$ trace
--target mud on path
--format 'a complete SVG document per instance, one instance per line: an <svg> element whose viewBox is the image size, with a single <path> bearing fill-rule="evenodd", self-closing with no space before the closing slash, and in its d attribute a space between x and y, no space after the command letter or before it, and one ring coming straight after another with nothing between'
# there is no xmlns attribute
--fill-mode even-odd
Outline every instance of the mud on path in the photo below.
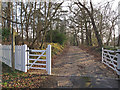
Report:
<svg viewBox="0 0 120 90"><path fill-rule="evenodd" d="M117 76L113 71L103 64L102 65L101 61L96 60L96 56L95 58L94 56L87 53L81 49L75 46L70 46L67 51L67 52L63 54L54 60L54 64L52 66L52 75L63 76L80 76L95 77L113 78L117 78Z"/></svg>

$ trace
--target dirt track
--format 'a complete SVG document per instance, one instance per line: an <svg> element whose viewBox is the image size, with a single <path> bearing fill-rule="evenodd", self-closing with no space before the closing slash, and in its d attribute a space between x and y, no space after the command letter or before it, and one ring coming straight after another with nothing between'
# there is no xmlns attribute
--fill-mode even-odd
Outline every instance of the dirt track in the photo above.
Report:
<svg viewBox="0 0 120 90"><path fill-rule="evenodd" d="M113 71L103 64L102 65L101 61L96 60L96 57L87 53L81 49L75 46L71 46L67 49L65 49L65 53L64 53L60 55L55 59L52 61L54 61L52 67L52 75L43 76L47 79L45 81L39 84L41 86L39 87L50 88L120 88L120 81L117 80L117 76ZM39 72L40 71L35 72L38 74Z"/></svg>
<svg viewBox="0 0 120 90"><path fill-rule="evenodd" d="M52 73L53 75L64 76L81 76L96 77L113 78L117 78L117 75L110 69L99 61L95 59L95 57L94 56L87 53L81 49L75 46L70 46L66 53L65 53L54 60L54 64L52 69Z"/></svg>

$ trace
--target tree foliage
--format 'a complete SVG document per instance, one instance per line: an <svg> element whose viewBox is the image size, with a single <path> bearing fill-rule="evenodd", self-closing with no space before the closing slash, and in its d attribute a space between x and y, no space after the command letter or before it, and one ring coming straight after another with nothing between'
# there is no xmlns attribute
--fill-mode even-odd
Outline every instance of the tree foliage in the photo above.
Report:
<svg viewBox="0 0 120 90"><path fill-rule="evenodd" d="M8 42L10 35L10 30L6 28L1 29L0 31L2 35L2 40L5 41L7 40Z"/></svg>
<svg viewBox="0 0 120 90"><path fill-rule="evenodd" d="M57 30L52 30L48 32L46 36L46 41L49 42L58 43L62 45L64 44L67 39L65 34Z"/></svg>

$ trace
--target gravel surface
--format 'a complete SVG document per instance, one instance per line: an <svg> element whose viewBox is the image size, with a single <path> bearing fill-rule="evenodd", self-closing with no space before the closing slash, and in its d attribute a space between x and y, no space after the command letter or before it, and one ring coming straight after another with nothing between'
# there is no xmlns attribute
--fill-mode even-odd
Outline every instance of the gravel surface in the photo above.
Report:
<svg viewBox="0 0 120 90"><path fill-rule="evenodd" d="M116 73L112 70L110 69L106 66L100 61L96 60L94 56L87 53L81 49L75 46L70 46L67 51L67 52L63 54L54 60L54 63L52 67L52 73L53 75L64 76L83 76L94 77L111 78L109 79L113 78L117 78L117 77Z"/></svg>
<svg viewBox="0 0 120 90"><path fill-rule="evenodd" d="M83 50L75 46L70 46L70 47L65 49L65 53L64 51L61 55L57 56L57 58L52 61L54 61L52 67L52 75L48 75L44 77L48 78L39 84L41 88L120 88L120 80L118 80L116 73L103 64L102 64L100 60L96 60L96 57L87 53ZM31 71L35 74L38 74L39 70L36 72Z"/></svg>

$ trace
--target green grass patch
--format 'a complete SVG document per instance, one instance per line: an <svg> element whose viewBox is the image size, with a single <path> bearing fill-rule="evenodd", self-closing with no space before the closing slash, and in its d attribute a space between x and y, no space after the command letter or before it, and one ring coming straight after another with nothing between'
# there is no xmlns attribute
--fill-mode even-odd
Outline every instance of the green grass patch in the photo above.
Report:
<svg viewBox="0 0 120 90"><path fill-rule="evenodd" d="M120 47L114 47L110 46L112 47L108 46L105 46L102 48L110 50L115 50L115 51L119 49L120 49Z"/></svg>

